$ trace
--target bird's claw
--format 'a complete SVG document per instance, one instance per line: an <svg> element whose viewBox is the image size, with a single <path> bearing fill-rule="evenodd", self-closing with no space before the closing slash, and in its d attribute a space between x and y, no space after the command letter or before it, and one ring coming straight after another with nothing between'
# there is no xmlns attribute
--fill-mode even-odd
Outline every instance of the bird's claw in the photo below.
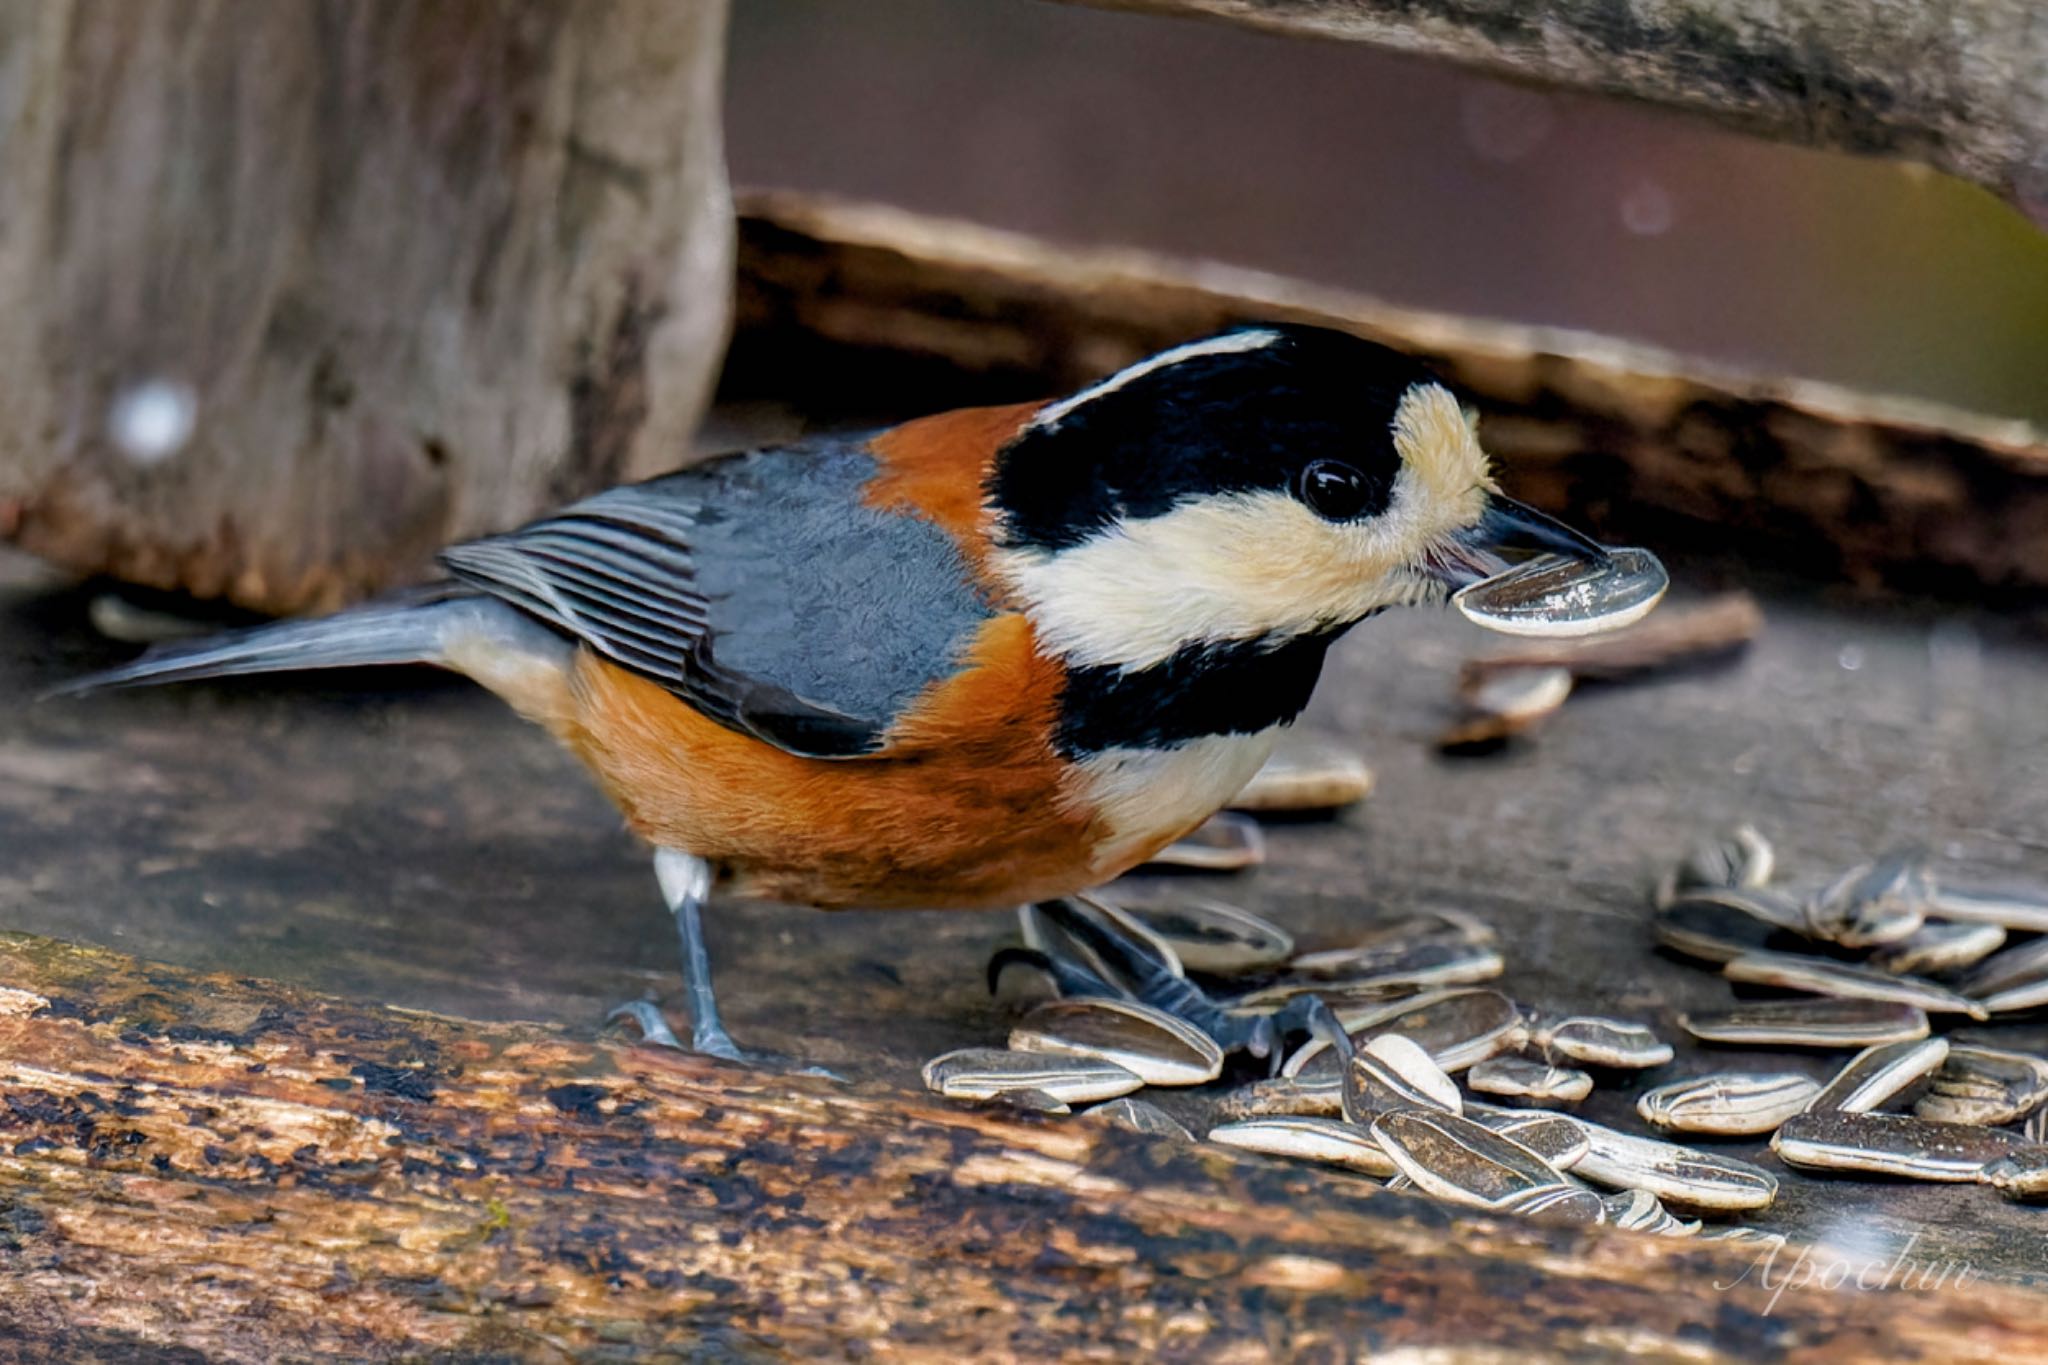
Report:
<svg viewBox="0 0 2048 1365"><path fill-rule="evenodd" d="M606 1017L606 1024L622 1019L630 1019L639 1027L641 1044L684 1050L683 1044L657 1008L647 1000L637 1000L623 1003L609 1011Z"/></svg>

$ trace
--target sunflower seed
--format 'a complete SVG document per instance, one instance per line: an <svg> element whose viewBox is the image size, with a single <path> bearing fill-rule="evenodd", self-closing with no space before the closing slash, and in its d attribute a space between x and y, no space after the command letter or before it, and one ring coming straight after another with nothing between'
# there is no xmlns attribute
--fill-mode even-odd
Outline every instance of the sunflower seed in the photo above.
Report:
<svg viewBox="0 0 2048 1365"><path fill-rule="evenodd" d="M1556 1067L1542 1062L1516 1057L1494 1057L1471 1067L1465 1078L1466 1085L1475 1091L1538 1102L1577 1103L1590 1094L1593 1087L1592 1077L1581 1069Z"/></svg>
<svg viewBox="0 0 2048 1365"><path fill-rule="evenodd" d="M1229 804L1234 810L1270 812L1331 810L1354 804L1369 794L1376 780L1370 767L1358 755L1327 748L1289 750L1274 754Z"/></svg>
<svg viewBox="0 0 2048 1365"><path fill-rule="evenodd" d="M2032 1055L1975 1046L1953 1045L1942 1067L1933 1075L1929 1091L1913 1108L1918 1117L1937 1121L1995 1126L2016 1122L2039 1108L2048 1097L2048 1061Z"/></svg>
<svg viewBox="0 0 2048 1365"><path fill-rule="evenodd" d="M1298 955L1290 965L1295 973L1325 978L1372 977L1408 966L1416 951L1428 947L1485 949L1497 946L1498 935L1491 925L1460 911L1450 910L1409 916L1371 928L1348 946Z"/></svg>
<svg viewBox="0 0 2048 1365"><path fill-rule="evenodd" d="M1458 1114L1463 1103L1456 1083L1433 1062L1427 1052L1410 1039L1393 1034L1373 1038L1351 1057L1341 1095L1346 1120L1362 1127L1370 1124L1376 1115L1393 1110L1413 1108L1433 1109Z"/></svg>
<svg viewBox="0 0 2048 1365"><path fill-rule="evenodd" d="M1195 830L1154 853L1147 862L1147 866L1179 868L1202 871L1238 871L1262 865L1267 859L1266 841L1262 830L1250 817L1225 810L1213 815Z"/></svg>
<svg viewBox="0 0 2048 1365"><path fill-rule="evenodd" d="M1606 1207L1599 1195L1584 1186L1567 1182L1558 1182L1550 1185L1533 1187L1505 1197L1493 1206L1500 1211L1555 1222L1583 1225L1597 1225L1606 1221Z"/></svg>
<svg viewBox="0 0 2048 1365"><path fill-rule="evenodd" d="M1513 1139L1538 1154L1555 1169L1561 1172L1571 1169L1589 1151L1589 1141L1582 1125L1565 1116L1537 1111L1495 1108L1476 1104L1466 1106L1465 1116Z"/></svg>
<svg viewBox="0 0 2048 1365"><path fill-rule="evenodd" d="M1603 1126L1580 1121L1589 1139L1589 1152L1574 1166L1574 1174L1604 1186L1646 1189L1667 1202L1696 1208L1734 1210L1766 1207L1776 1199L1777 1181L1768 1172L1734 1158L1624 1133Z"/></svg>
<svg viewBox="0 0 2048 1365"><path fill-rule="evenodd" d="M1682 1220L1671 1214L1654 1194L1640 1188L1614 1192L1603 1199L1607 1214L1607 1222L1619 1228L1665 1236L1688 1237L1698 1235L1702 1225L1698 1220Z"/></svg>
<svg viewBox="0 0 2048 1365"><path fill-rule="evenodd" d="M1810 934L1850 948L1867 948L1895 942L1916 932L1925 921L1930 881L1925 871L1925 852L1914 847L1891 851L1872 862L1848 870L1806 903Z"/></svg>
<svg viewBox="0 0 2048 1365"><path fill-rule="evenodd" d="M1560 637L1599 633L1631 624L1653 609L1668 587L1668 575L1653 554L1637 548L1611 548L1605 563L1546 554L1456 592L1452 601L1466 618L1485 628L1513 635Z"/></svg>
<svg viewBox="0 0 2048 1365"><path fill-rule="evenodd" d="M1372 1134L1403 1174L1407 1175L1417 1188L1442 1200L1491 1209L1518 1193L1559 1183L1560 1175L1528 1147L1472 1121L1450 1114L1406 1109L1380 1115L1372 1122Z"/></svg>
<svg viewBox="0 0 2048 1365"><path fill-rule="evenodd" d="M928 1062L921 1073L928 1089L953 1099L987 1099L1010 1092L1036 1090L1063 1104L1106 1100L1130 1093L1143 1085L1143 1079L1122 1066L1090 1059L972 1047L947 1053Z"/></svg>
<svg viewBox="0 0 2048 1365"><path fill-rule="evenodd" d="M1992 999L2039 991L2048 981L2048 937L2042 937L1999 952L1983 960L1958 980L1958 989L1988 1005ZM2026 1006L2007 1006L2004 1008L2022 1008Z"/></svg>
<svg viewBox="0 0 2048 1365"><path fill-rule="evenodd" d="M1788 901L1781 907L1770 906L1765 898L1777 898L1777 892L1741 890L1685 893L1660 909L1652 925L1659 944L1696 960L1719 964L1764 948L1778 937L1781 926L1752 912L1761 908L1796 916L1797 908Z"/></svg>
<svg viewBox="0 0 2048 1365"><path fill-rule="evenodd" d="M1563 706L1573 688L1574 676L1568 668L1556 666L1536 666L1493 670L1461 688L1461 700L1475 713L1451 725L1436 740L1440 748L1451 749L1496 742L1528 730Z"/></svg>
<svg viewBox="0 0 2048 1365"><path fill-rule="evenodd" d="M2024 1135L2029 1143L2048 1145L2048 1108L2042 1108L2035 1111L2028 1119L2023 1129Z"/></svg>
<svg viewBox="0 0 2048 1365"><path fill-rule="evenodd" d="M1767 886L1775 869L1775 853L1770 843L1752 826L1745 822L1722 836L1700 842L1663 881L1656 901L1660 906L1671 903L1679 894L1696 889L1755 889Z"/></svg>
<svg viewBox="0 0 2048 1365"><path fill-rule="evenodd" d="M1286 931L1257 915L1224 902L1198 899L1164 905L1126 907L1160 939L1170 946L1185 969L1225 976L1262 969L1284 962L1294 952L1294 940Z"/></svg>
<svg viewBox="0 0 2048 1365"><path fill-rule="evenodd" d="M1827 998L1746 1002L1727 1009L1679 1015L1680 1024L1697 1039L1715 1043L1833 1048L1915 1040L1929 1033L1927 1014L1916 1006L1891 1002Z"/></svg>
<svg viewBox="0 0 2048 1365"><path fill-rule="evenodd" d="M1786 1234L1742 1226L1731 1226L1697 1234L1697 1241L1727 1242L1768 1247L1774 1250L1783 1247L1787 1241Z"/></svg>
<svg viewBox="0 0 2048 1365"><path fill-rule="evenodd" d="M1746 1135L1771 1131L1791 1115L1799 1113L1822 1087L1810 1078L1796 1073L1723 1073L1674 1082L1643 1093L1637 1101L1637 1113L1647 1122L1661 1129L1723 1135Z"/></svg>
<svg viewBox="0 0 2048 1365"><path fill-rule="evenodd" d="M1594 1016L1570 1016L1539 1020L1531 1034L1530 1045L1542 1051L1600 1067L1639 1069L1660 1065L1673 1059L1673 1049L1639 1023Z"/></svg>
<svg viewBox="0 0 2048 1365"><path fill-rule="evenodd" d="M1724 964L1722 973L1732 981L1769 985L1833 997L1887 1000L1916 1005L1931 1013L1962 1013L1979 1020L1989 1017L1984 1005L1918 977L1893 976L1860 966L1791 954L1762 951L1747 953Z"/></svg>
<svg viewBox="0 0 2048 1365"><path fill-rule="evenodd" d="M1937 876L1928 897L1928 914L1947 920L1997 924L2009 930L2048 933L2048 895L2037 889L1999 889L1956 886Z"/></svg>
<svg viewBox="0 0 2048 1365"><path fill-rule="evenodd" d="M1303 1116L1272 1116L1227 1123L1210 1130L1208 1140L1261 1154L1314 1160L1381 1177L1394 1176L1398 1168L1368 1130L1341 1120Z"/></svg>
<svg viewBox="0 0 2048 1365"><path fill-rule="evenodd" d="M1862 1114L1877 1108L1941 1066L1948 1055L1950 1046L1946 1038L1932 1038L1871 1046L1852 1059L1812 1098L1805 1110L1811 1114L1839 1113Z"/></svg>
<svg viewBox="0 0 2048 1365"><path fill-rule="evenodd" d="M2048 1197L2048 1147L2031 1144L1985 1165L1980 1178L2015 1200L2036 1200Z"/></svg>
<svg viewBox="0 0 2048 1365"><path fill-rule="evenodd" d="M1088 1109L1083 1117L1144 1136L1168 1138L1180 1141L1193 1142L1193 1134L1182 1124L1157 1106L1142 1100L1124 1097Z"/></svg>
<svg viewBox="0 0 2048 1365"><path fill-rule="evenodd" d="M1152 1085L1198 1085L1214 1079L1221 1073L1223 1055L1219 1045L1193 1025L1160 1009L1135 1002L1081 999L1056 1001L1033 1008L1013 1029L1007 1042L1011 1051L1091 1058L1116 1064Z"/></svg>
<svg viewBox="0 0 2048 1365"><path fill-rule="evenodd" d="M1395 1034L1415 1040L1446 1073L1464 1070L1487 1058L1521 1046L1527 1035L1526 1021L1514 1003L1499 992L1487 990L1436 992L1361 1013L1338 1011L1339 1020L1357 1045L1384 1034ZM1337 1076L1338 1069L1323 1040L1314 1037L1289 1058L1281 1074L1307 1080Z"/></svg>
<svg viewBox="0 0 2048 1365"><path fill-rule="evenodd" d="M1868 963L1880 970L1896 974L1919 974L1955 971L1971 966L1999 949L2007 937L2005 928L1996 924L1930 921L1912 934L1871 954Z"/></svg>
<svg viewBox="0 0 2048 1365"><path fill-rule="evenodd" d="M1771 1148L1789 1165L1805 1169L1858 1171L1937 1181L1972 1181L1984 1178L1984 1168L2023 1145L2015 1135L1977 1126L1933 1122L1908 1115L1832 1112L1803 1114L1788 1120L1772 1139Z"/></svg>
<svg viewBox="0 0 2048 1365"><path fill-rule="evenodd" d="M1338 1078L1333 1075L1309 1083L1286 1077L1260 1080L1231 1091L1218 1102L1218 1114L1230 1120L1290 1116L1329 1117L1342 1115L1342 1091Z"/></svg>

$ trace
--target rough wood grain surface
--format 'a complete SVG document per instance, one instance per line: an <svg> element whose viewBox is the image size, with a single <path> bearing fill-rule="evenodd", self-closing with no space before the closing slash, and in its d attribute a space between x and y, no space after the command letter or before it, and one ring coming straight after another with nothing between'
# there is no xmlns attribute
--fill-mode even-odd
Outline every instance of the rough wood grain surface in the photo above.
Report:
<svg viewBox="0 0 2048 1365"><path fill-rule="evenodd" d="M1004 400L1075 387L1163 346L1233 324L1276 318L1343 327L1426 357L1480 407L1484 442L1503 460L1512 491L1620 537L1664 547L1732 551L1831 581L1964 591L2048 589L2048 437L2027 425L1807 382L1722 371L1666 352L1578 333L1422 312L1256 272L1119 251L1070 249L968 224L786 194L742 196L739 328L726 385L733 393L782 398L793 374L804 374L819 401L873 413L876 393L917 386L933 408L964 399Z"/></svg>
<svg viewBox="0 0 2048 1365"><path fill-rule="evenodd" d="M725 0L401 1L364 5L318 0L0 0L0 533L62 564L274 611L323 606L419 575L442 543L504 526L619 477L680 463L718 365L728 317L732 227L720 139ZM154 381L189 399L191 438L163 458L139 458L111 434L121 403Z"/></svg>
<svg viewBox="0 0 2048 1365"><path fill-rule="evenodd" d="M1916 159L1991 188L2048 227L2048 13L2028 0L1545 0L1085 0L1103 7L1216 18L1286 33L1356 41L1454 61L1515 79L1642 100L1707 116L1725 125L1809 146Z"/></svg>
<svg viewBox="0 0 2048 1365"><path fill-rule="evenodd" d="M665 1351L697 1358L842 1357L857 1342L876 1359L1015 1358L1341 1359L1362 1351L1449 1350L1467 1357L1749 1360L1762 1354L2007 1361L2048 1354L2048 1298L2002 1285L1857 1296L1805 1285L1776 1299L1739 1250L1461 1215L1346 1177L1135 1137L1102 1124L975 1112L905 1092L577 1040L545 1028L393 1013L242 978L202 976L11 934L0 941L0 1323L16 1347L76 1359L118 1343L254 1362L314 1354L594 1358Z"/></svg>

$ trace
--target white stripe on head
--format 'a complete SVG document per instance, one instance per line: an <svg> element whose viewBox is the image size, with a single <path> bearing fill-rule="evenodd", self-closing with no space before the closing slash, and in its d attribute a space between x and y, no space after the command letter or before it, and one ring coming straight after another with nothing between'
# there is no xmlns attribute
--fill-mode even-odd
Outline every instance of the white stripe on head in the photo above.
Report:
<svg viewBox="0 0 2048 1365"><path fill-rule="evenodd" d="M1261 349L1278 341L1281 334L1268 329L1252 329L1185 344L1149 357L1118 372L1100 383L1041 409L1025 430L1049 430L1081 406L1107 395L1144 376L1189 360L1210 355L1242 353Z"/></svg>
<svg viewBox="0 0 2048 1365"><path fill-rule="evenodd" d="M1044 647L1073 665L1142 669L1164 661L1188 644L1289 636L1348 624L1380 608L1440 599L1445 586L1420 569L1432 548L1479 521L1493 483L1472 427L1447 389L1428 383L1408 392L1397 410L1392 439L1403 460L1386 511L1348 523L1327 521L1286 491L1239 491L1189 498L1161 515L1119 522L1059 552L1030 547L994 551L990 564L1024 603Z"/></svg>

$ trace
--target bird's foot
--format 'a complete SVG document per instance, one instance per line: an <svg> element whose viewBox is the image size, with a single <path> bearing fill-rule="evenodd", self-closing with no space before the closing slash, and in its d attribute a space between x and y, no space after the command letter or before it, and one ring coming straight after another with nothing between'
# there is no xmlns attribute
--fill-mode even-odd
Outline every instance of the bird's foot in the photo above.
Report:
<svg viewBox="0 0 2048 1365"><path fill-rule="evenodd" d="M691 1043L686 1047L656 1006L645 999L623 1003L609 1012L606 1018L607 1023L622 1019L631 1019L640 1030L642 1044L673 1048L742 1063L755 1060L739 1048L719 1023L694 1027Z"/></svg>

